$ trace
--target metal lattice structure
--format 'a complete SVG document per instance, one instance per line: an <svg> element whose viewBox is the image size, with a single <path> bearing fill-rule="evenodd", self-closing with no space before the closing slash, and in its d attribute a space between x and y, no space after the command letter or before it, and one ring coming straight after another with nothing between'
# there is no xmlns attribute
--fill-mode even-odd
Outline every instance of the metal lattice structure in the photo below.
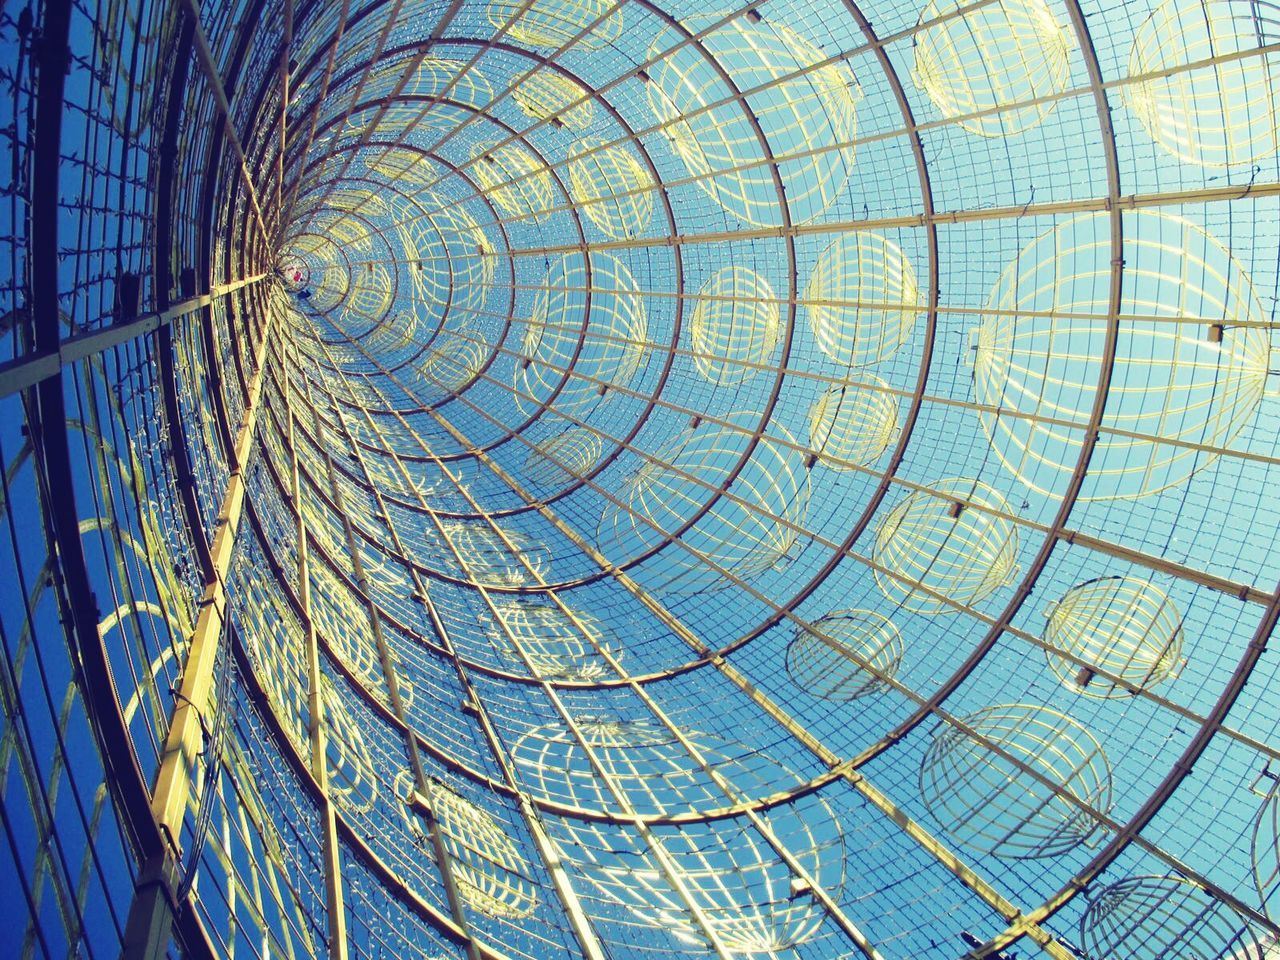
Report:
<svg viewBox="0 0 1280 960"><path fill-rule="evenodd" d="M657 957L1274 960L1280 953L1280 360L1280 11L1265 0L761 0L718 8L640 0L36 0L0 10L0 143L6 155L0 283L0 668L0 895L10 956L642 960Z"/></svg>

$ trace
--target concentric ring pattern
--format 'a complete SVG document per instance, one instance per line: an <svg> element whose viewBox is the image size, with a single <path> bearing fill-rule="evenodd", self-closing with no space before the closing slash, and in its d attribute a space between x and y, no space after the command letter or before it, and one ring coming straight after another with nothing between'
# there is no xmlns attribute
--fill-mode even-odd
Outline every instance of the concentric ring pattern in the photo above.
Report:
<svg viewBox="0 0 1280 960"><path fill-rule="evenodd" d="M1272 638L1280 612L1280 9L1260 0L774 0L722 7L643 0L46 0L0 19L7 152L0 437L7 550L0 622L5 903L14 903L22 955L544 958L1274 958L1280 955L1280 651Z"/></svg>

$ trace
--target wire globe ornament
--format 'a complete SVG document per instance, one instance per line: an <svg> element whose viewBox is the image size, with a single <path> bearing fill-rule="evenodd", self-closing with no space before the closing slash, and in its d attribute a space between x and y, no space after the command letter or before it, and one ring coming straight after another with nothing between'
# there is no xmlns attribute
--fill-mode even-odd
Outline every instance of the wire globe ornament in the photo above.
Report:
<svg viewBox="0 0 1280 960"><path fill-rule="evenodd" d="M372 251L373 242L369 227L358 219L350 215L350 209L357 209L363 201L352 199L350 193L335 190L336 206L316 215L311 224L310 231L323 237L342 251L348 261L357 260L368 255ZM380 200L372 200L369 205L376 210L380 205ZM357 195L369 196L369 191L359 191Z"/></svg>
<svg viewBox="0 0 1280 960"><path fill-rule="evenodd" d="M1091 958L1123 957L1127 960L1162 960L1175 957L1187 960L1217 960L1224 957L1259 960L1273 956L1269 949L1264 955L1259 932L1252 929L1248 920L1227 904L1192 882L1177 875L1129 877L1086 894L1090 902L1079 924L1081 943Z"/></svg>
<svg viewBox="0 0 1280 960"><path fill-rule="evenodd" d="M810 625L801 625L787 647L786 667L793 681L811 695L826 700L846 702L892 690L888 681L897 675L904 655L904 643L898 630L890 619L872 611L848 609L829 613Z"/></svg>
<svg viewBox="0 0 1280 960"><path fill-rule="evenodd" d="M824 465L839 470L850 470L877 462L898 435L897 398L883 380L871 374L862 374L858 382L833 386L819 395L809 411L809 445Z"/></svg>
<svg viewBox="0 0 1280 960"><path fill-rule="evenodd" d="M316 559L307 566L312 582L310 597L310 613L316 629L335 658L358 679L362 686L385 701L387 697L382 680L382 669L376 648L367 635L368 610L327 565ZM344 545L338 557L346 557L346 549Z"/></svg>
<svg viewBox="0 0 1280 960"><path fill-rule="evenodd" d="M425 390L425 396L455 394L460 392L477 378L483 368L490 352L490 346L482 333L473 329L442 330L431 347L416 365L416 372Z"/></svg>
<svg viewBox="0 0 1280 960"><path fill-rule="evenodd" d="M371 139L387 142L394 142L400 139L405 129L412 127L418 136L445 134L478 113L476 108L452 102L453 96L442 99L421 100L414 102L397 101L390 104L379 114L380 107L374 104L366 109L363 116L354 112L350 121L356 128L357 135L366 122L373 125ZM469 85L464 81L457 86L462 91L466 91ZM478 90L484 90L483 86L477 85ZM472 97L483 93L470 93Z"/></svg>
<svg viewBox="0 0 1280 960"><path fill-rule="evenodd" d="M561 721L532 728L517 741L511 754L523 781L534 796L580 809L595 811L617 810L620 804L643 813L659 813L692 802L686 792L692 788L697 802L715 807L728 805L723 794L671 731L650 720L634 720L608 715L588 715L574 718L574 730Z"/></svg>
<svg viewBox="0 0 1280 960"><path fill-rule="evenodd" d="M560 433L536 443L527 456L521 478L527 486L537 489L544 489L568 483L586 476L598 463L603 453L603 440L599 434L582 427L569 427Z"/></svg>
<svg viewBox="0 0 1280 960"><path fill-rule="evenodd" d="M429 106L425 103L392 102L385 104L385 109L372 105L354 111L343 122L340 114L330 119L341 122L343 127L357 134L371 127L371 140L394 141L403 129L416 123L420 130L439 129L447 122L446 116L454 109L463 110L467 108L452 108L444 104Z"/></svg>
<svg viewBox="0 0 1280 960"><path fill-rule="evenodd" d="M387 198L371 189L361 188L341 188L333 190L326 201L326 206L329 210L347 214L361 213L364 217L377 219L388 213ZM337 220L347 228L359 230L368 236L368 226L363 222L353 217L340 216Z"/></svg>
<svg viewBox="0 0 1280 960"><path fill-rule="evenodd" d="M681 943L703 947L713 940L729 953L768 954L789 950L813 938L823 925L826 912L810 888L796 886L797 877L757 827L740 818L647 831L645 836L609 824L565 817L557 822L561 856L576 867L598 897L645 924L666 931ZM638 814L727 808L738 797L762 796L796 782L796 775L772 757L707 733L686 730L683 735L697 757L673 733L651 722L586 716L575 723L582 742L563 724L536 728L517 741L512 755L527 785L538 794L583 810L614 809L616 790ZM847 875L844 836L838 817L824 798L813 797L768 811L767 824L799 864L825 891L837 896ZM685 898L697 904L703 920L696 919Z"/></svg>
<svg viewBox="0 0 1280 960"><path fill-rule="evenodd" d="M415 775L410 769L400 768L390 782L389 791L396 801L395 808L399 815L398 825L414 846L397 851L402 859L405 879L421 894L431 890L438 881L438 863L431 826L432 817L424 816L424 811L431 809L424 794L418 792Z"/></svg>
<svg viewBox="0 0 1280 960"><path fill-rule="evenodd" d="M253 568L238 584L244 601L235 608L248 659L266 694L267 704L297 751L305 757L310 749L310 730L313 719L312 704L317 702L325 733L325 763L330 783L330 795L342 811L357 815L369 812L378 801L380 780L373 767L363 731L327 672L318 674L318 695L312 699L305 637L302 625L277 591L267 585L262 572Z"/></svg>
<svg viewBox="0 0 1280 960"><path fill-rule="evenodd" d="M493 101L493 85L480 70L465 61L427 56L422 59L414 73L401 90L401 95L425 98L443 98L481 110ZM387 94L399 83L403 72L403 64L395 63L389 69ZM436 104L408 103L409 107L421 113Z"/></svg>
<svg viewBox="0 0 1280 960"><path fill-rule="evenodd" d="M1137 210L1124 214L1122 258L1124 273L1116 353L1099 438L1093 449L1081 500L1143 497L1182 483L1216 459L1216 450L1232 443L1253 416L1266 388L1270 356L1266 317L1248 276L1226 248L1197 225L1171 214ZM991 291L986 316L978 330L973 372L975 400L1000 412L982 412L980 420L1001 463L1032 489L1052 497L1064 491L1084 451L1086 426L1096 399L1106 353L1112 252L1109 215L1098 212L1068 219L1032 242L1009 264Z"/></svg>
<svg viewBox="0 0 1280 960"><path fill-rule="evenodd" d="M306 755L310 717L307 672L305 665L305 639L301 622L285 604L282 597L265 582L263 571L247 567L239 585L239 594L244 600L232 609L251 665L266 694L269 707L296 748Z"/></svg>
<svg viewBox="0 0 1280 960"><path fill-rule="evenodd" d="M1076 585L1045 611L1046 625L1043 638L1052 649L1045 651L1050 667L1068 689L1096 698L1123 698L1151 688L1177 675L1183 643L1183 630L1180 612L1166 594L1149 580L1133 577L1106 577Z"/></svg>
<svg viewBox="0 0 1280 960"><path fill-rule="evenodd" d="M557 49L572 42L576 48L591 50L615 41L622 30L624 21L616 3L604 0L491 0L487 6L487 19L498 31L509 27L507 36L527 46Z"/></svg>
<svg viewBox="0 0 1280 960"><path fill-rule="evenodd" d="M872 232L848 232L842 233L821 252L813 268L804 295L809 324L820 350L838 363L851 366L867 366L892 357L910 337L925 308L910 260L893 241Z"/></svg>
<svg viewBox="0 0 1280 960"><path fill-rule="evenodd" d="M374 767L373 760L361 726L337 688L337 681L322 673L320 679L324 719L327 730L325 741L330 796L340 809L351 814L368 814L378 803L380 778Z"/></svg>
<svg viewBox="0 0 1280 960"><path fill-rule="evenodd" d="M413 500L420 496L427 497L435 491L437 484L430 479L416 472L411 472L391 457L373 454L364 458L363 466L371 481L385 491L403 499Z"/></svg>
<svg viewBox="0 0 1280 960"><path fill-rule="evenodd" d="M364 343L364 347L370 352L385 357L393 358L414 346L420 333L416 314L404 311L395 311L387 314L374 326Z"/></svg>
<svg viewBox="0 0 1280 960"><path fill-rule="evenodd" d="M1062 855L1091 840L1101 827L1095 813L1105 815L1111 807L1112 773L1100 743L1082 724L1055 710L1031 704L1003 704L985 708L962 719L959 725L945 724L923 757L919 778L921 794L930 813L950 836L970 849L1005 859L1037 859Z"/></svg>
<svg viewBox="0 0 1280 960"><path fill-rule="evenodd" d="M1280 145L1280 54L1250 52L1280 43L1280 8L1268 2L1239 3L1228 0L1164 0L1136 31L1128 62L1129 76L1146 77L1120 87L1123 102L1137 117L1149 136L1164 150L1185 162L1212 168L1255 163L1276 153ZM1206 61L1216 61L1189 70L1177 68Z"/></svg>
<svg viewBox="0 0 1280 960"><path fill-rule="evenodd" d="M620 661L624 655L604 624L591 614L548 602L510 602L496 605L496 614L518 650L511 651L510 659L523 670L527 661L535 676L543 680L585 682L615 677L618 672L610 665L610 658Z"/></svg>
<svg viewBox="0 0 1280 960"><path fill-rule="evenodd" d="M516 530L510 529L501 530L477 522L451 521L441 523L444 537L448 542L434 545L443 566L455 574L478 585L497 587L516 587L536 583L549 571L550 557L545 545Z"/></svg>
<svg viewBox="0 0 1280 960"><path fill-rule="evenodd" d="M690 333L694 366L707 380L719 385L736 385L754 378L771 359L781 335L780 307L772 287L760 274L741 266L728 266L716 272L700 289L690 321Z"/></svg>
<svg viewBox="0 0 1280 960"><path fill-rule="evenodd" d="M416 585L402 565L372 551L362 552L362 564L369 591L373 598L389 596L409 597L416 589ZM399 684L406 706L412 702L412 685L401 675ZM390 660L398 660L392 652Z"/></svg>
<svg viewBox="0 0 1280 960"><path fill-rule="evenodd" d="M314 309L325 311L333 309L347 297L351 287L352 280L351 273L345 264L328 263L320 273L316 291L313 295L311 304Z"/></svg>
<svg viewBox="0 0 1280 960"><path fill-rule="evenodd" d="M337 390L337 394L355 405L366 407L378 407L382 402L381 396L372 382L366 376L345 380ZM359 442L363 442L371 446L376 446L378 439L376 427L363 416L352 416L344 422L352 436ZM349 364L360 364L364 358L360 352L353 347L338 355L339 360Z"/></svg>
<svg viewBox="0 0 1280 960"><path fill-rule="evenodd" d="M820 48L782 23L746 15L716 27L695 43L664 51L684 37L674 31L650 47L647 93L655 117L697 186L718 202L728 214L750 225L777 226L784 222L783 202L792 222L805 223L821 215L845 189L852 168L857 127L856 106L862 93L847 65L831 62ZM734 92L716 67L716 62L734 64L734 82L740 91L755 90L745 104L734 101ZM681 20L681 28L697 35L720 19L719 15L700 15ZM773 155L771 164L752 119L756 121ZM782 185L784 201L773 178L775 168ZM811 154L809 145L823 145Z"/></svg>
<svg viewBox="0 0 1280 960"><path fill-rule="evenodd" d="M598 404L610 386L626 386L637 373L647 350L647 312L638 285L627 265L609 254L592 252L585 258L577 252L554 261L535 299L529 320L525 321L520 351L522 360L514 370L517 406L532 416L553 402L556 410L567 413L581 413Z"/></svg>
<svg viewBox="0 0 1280 960"><path fill-rule="evenodd" d="M342 306L344 315L341 319L344 323L366 325L375 322L385 315L394 302L395 292L390 272L380 264L370 263L367 267L356 270L347 291L346 299Z"/></svg>
<svg viewBox="0 0 1280 960"><path fill-rule="evenodd" d="M469 172L473 174L479 189L502 213L515 220L525 220L535 224L544 222L556 203L556 193L553 179L546 165L527 148L516 144L497 146L490 143L478 143L472 147Z"/></svg>
<svg viewBox="0 0 1280 960"><path fill-rule="evenodd" d="M446 308L450 314L477 312L482 308L492 288L495 274L494 248L472 215L461 205L448 203L438 194L421 191L414 207L406 210L397 229L413 291L429 313L437 313L439 308Z"/></svg>
<svg viewBox="0 0 1280 960"><path fill-rule="evenodd" d="M825 928L826 908L752 824L735 820L663 831L647 846L632 833L621 835L597 825L565 825L570 841L561 847L561 856L576 867L599 899L624 910L632 919L667 934L684 946L705 949L717 947L729 956L785 956L814 940ZM790 809L770 814L771 827L778 832L786 829L789 852L807 874L818 877L822 888L837 895L845 880L845 845L833 812L826 804L811 805L803 817ZM702 916L697 918L688 905L691 899Z"/></svg>
<svg viewBox="0 0 1280 960"><path fill-rule="evenodd" d="M576 130L585 130L590 126L594 112L594 107L589 91L574 80L550 70L536 70L512 90L512 98L525 113L536 120L548 120Z"/></svg>
<svg viewBox="0 0 1280 960"><path fill-rule="evenodd" d="M424 186L436 178L435 167L425 155L415 150L400 147L386 150L370 161L368 168L371 176L394 185L407 192L413 188Z"/></svg>
<svg viewBox="0 0 1280 960"><path fill-rule="evenodd" d="M873 546L876 582L884 595L908 611L924 614L948 613L983 600L1015 578L1018 537L1007 500L992 488L978 480L953 478L941 480L904 498L880 523Z"/></svg>
<svg viewBox="0 0 1280 960"><path fill-rule="evenodd" d="M531 867L506 829L489 812L438 781L432 779L427 782L427 805L439 824L459 894L472 908L490 917L520 919L531 916L540 904L537 889L530 877Z"/></svg>
<svg viewBox="0 0 1280 960"><path fill-rule="evenodd" d="M572 729L561 720L532 728L519 739L511 752L526 787L537 797L585 811L631 812L643 815L662 815L682 811L720 811L732 807L739 799L764 796L797 786L797 776L773 757L708 732L681 730L679 734L651 718L633 719L607 713L575 716Z"/></svg>
<svg viewBox="0 0 1280 960"><path fill-rule="evenodd" d="M1266 792L1258 812L1254 820L1250 838L1250 845L1253 879L1262 910L1269 918L1276 919L1280 903L1280 777L1267 767L1267 774L1270 778L1270 787Z"/></svg>
<svg viewBox="0 0 1280 960"><path fill-rule="evenodd" d="M805 454L780 425L772 427L770 436L755 437L759 414L740 411L727 416L724 424L702 420L671 437L628 479L615 502L607 504L598 529L599 549L619 564L660 546L684 526L690 527L637 570L637 577L648 588L682 595L730 585L725 575L745 580L759 575L779 564L798 540L807 511L811 488Z"/></svg>
<svg viewBox="0 0 1280 960"><path fill-rule="evenodd" d="M350 211L356 210L367 204L372 215L380 215L385 209L381 198L367 191L337 191L336 207L317 219L315 228L323 231L324 235L342 250L347 266L372 256L374 248L373 232L366 222L351 215Z"/></svg>
<svg viewBox="0 0 1280 960"><path fill-rule="evenodd" d="M569 153L568 172L575 209L580 212L605 235L614 239L635 238L646 230L652 218L654 203L654 182L650 173L633 154L623 147L608 145L598 138L586 137L578 141Z"/></svg>
<svg viewBox="0 0 1280 960"><path fill-rule="evenodd" d="M920 16L921 31L914 38L913 80L946 119L959 119L960 127L982 137L1000 137L1021 133L1038 125L1057 105L1053 97L1066 91L1070 77L1069 56L1071 45L1069 32L1059 24L1046 0L995 0L989 4L969 5L960 0L931 0Z"/></svg>

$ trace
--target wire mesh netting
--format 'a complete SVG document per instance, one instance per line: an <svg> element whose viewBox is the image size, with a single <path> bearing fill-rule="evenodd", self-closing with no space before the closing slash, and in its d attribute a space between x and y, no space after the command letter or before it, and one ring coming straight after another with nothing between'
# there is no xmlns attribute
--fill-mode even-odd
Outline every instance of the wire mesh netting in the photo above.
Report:
<svg viewBox="0 0 1280 960"><path fill-rule="evenodd" d="M721 8L638 0L37 2L0 9L0 146L9 158L0 211L0 520L8 534L0 590L0 887L14 956L557 958L1206 958L1280 957L1280 552L1280 381L1273 349L1280 292L1280 12L1262 0L762 1Z"/></svg>

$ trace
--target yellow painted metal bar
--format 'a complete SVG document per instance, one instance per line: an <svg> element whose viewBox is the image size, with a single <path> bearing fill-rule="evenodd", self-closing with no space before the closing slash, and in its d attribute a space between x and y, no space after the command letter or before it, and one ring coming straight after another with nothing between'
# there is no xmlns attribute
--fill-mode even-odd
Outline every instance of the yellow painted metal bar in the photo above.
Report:
<svg viewBox="0 0 1280 960"><path fill-rule="evenodd" d="M144 865L144 875L130 911L122 957L157 960L166 953L177 907L176 894L182 857L182 825L193 796L194 778L206 747L208 720L214 711L215 670L222 634L226 627L226 582L245 503L245 469L252 451L265 367L266 341L273 329L273 315L269 308L253 361L253 369L241 422L233 448L227 487L218 513L211 553L212 566L199 606L195 627L188 645L172 717L161 754L159 771L152 792L152 813L169 847L161 863Z"/></svg>

